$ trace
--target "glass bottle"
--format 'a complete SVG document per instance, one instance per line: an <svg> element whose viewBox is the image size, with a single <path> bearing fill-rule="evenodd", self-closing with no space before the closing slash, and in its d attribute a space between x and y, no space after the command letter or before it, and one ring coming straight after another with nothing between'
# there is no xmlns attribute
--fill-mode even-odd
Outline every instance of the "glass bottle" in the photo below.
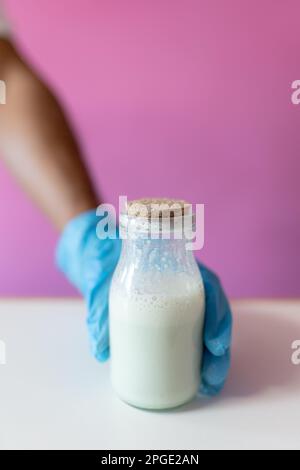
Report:
<svg viewBox="0 0 300 470"><path fill-rule="evenodd" d="M164 409L176 407L191 400L196 394L199 386L203 343L202 335L204 319L205 301L203 283L193 252L186 249L186 238L177 239L174 235L175 216L167 229L160 218L150 220L124 214L121 219L121 228L126 229L127 239L123 239L121 256L112 281L109 300L110 320L111 373L113 386L118 396L124 401L134 406L147 409Z"/></svg>

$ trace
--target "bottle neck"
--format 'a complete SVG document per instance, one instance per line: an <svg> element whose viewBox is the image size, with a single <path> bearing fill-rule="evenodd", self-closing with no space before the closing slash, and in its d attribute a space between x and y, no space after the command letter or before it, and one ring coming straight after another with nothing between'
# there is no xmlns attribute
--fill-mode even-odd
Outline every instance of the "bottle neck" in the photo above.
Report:
<svg viewBox="0 0 300 470"><path fill-rule="evenodd" d="M123 240L122 256L123 262L130 263L144 270L151 270L180 272L191 269L195 262L194 256L192 251L186 249L186 240L164 239L148 239L142 238L132 239L127 239Z"/></svg>

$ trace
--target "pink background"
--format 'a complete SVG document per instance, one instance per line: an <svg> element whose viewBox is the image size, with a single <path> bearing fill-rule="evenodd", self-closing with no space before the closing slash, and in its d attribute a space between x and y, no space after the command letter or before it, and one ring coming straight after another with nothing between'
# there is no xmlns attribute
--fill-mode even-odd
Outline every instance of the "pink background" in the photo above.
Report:
<svg viewBox="0 0 300 470"><path fill-rule="evenodd" d="M300 296L300 262L299 255L300 233L300 106L291 104L291 83L300 77L300 1L293 0L7 0L19 42L24 50L58 92L72 116L95 179L107 202L116 202L119 194L126 194L130 198L151 195L175 196L206 204L206 245L201 257L220 274L231 296ZM47 221L25 198L1 165L0 168L0 220L0 295L68 295L74 292L54 267L53 254L57 236Z"/></svg>

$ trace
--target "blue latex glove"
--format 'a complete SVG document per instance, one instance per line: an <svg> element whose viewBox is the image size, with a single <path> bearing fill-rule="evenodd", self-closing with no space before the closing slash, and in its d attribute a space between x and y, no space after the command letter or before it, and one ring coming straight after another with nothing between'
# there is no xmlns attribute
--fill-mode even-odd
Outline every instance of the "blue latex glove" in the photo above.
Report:
<svg viewBox="0 0 300 470"><path fill-rule="evenodd" d="M230 366L230 351L232 332L232 317L230 305L220 282L217 276L205 266L198 262L203 280L205 291L206 304L204 332L204 353L202 367L202 382L200 392L206 395L215 395L221 391L225 384L228 374Z"/></svg>
<svg viewBox="0 0 300 470"><path fill-rule="evenodd" d="M109 358L108 299L110 282L119 258L121 247L121 241L109 239L99 240L96 235L96 227L100 219L94 210L80 215L67 224L59 242L57 250L57 264L72 284L76 286L86 300L88 310L87 323L91 346L93 355L102 362ZM213 395L217 393L223 388L228 374L230 362L230 350L232 319L229 305L218 278L200 263L200 268L204 283L206 296L206 314L204 332L204 353L202 371L202 381L201 392L207 395Z"/></svg>

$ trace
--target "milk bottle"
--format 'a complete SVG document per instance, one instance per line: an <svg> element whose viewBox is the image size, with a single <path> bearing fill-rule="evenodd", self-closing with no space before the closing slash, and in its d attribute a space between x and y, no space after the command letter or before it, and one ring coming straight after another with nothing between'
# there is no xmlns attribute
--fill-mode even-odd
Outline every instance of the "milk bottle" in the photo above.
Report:
<svg viewBox="0 0 300 470"><path fill-rule="evenodd" d="M154 200L144 200L137 203L146 205L146 211L142 215L131 210L136 201L130 204L120 223L130 228L127 239L123 241L122 254L111 284L109 307L110 318L111 372L113 387L120 398L131 405L147 409L165 409L178 406L190 400L196 395L200 382L200 376L202 352L202 336L204 317L204 290L201 276L192 251L187 251L184 237L180 239L174 239L174 223L169 225L167 231L162 222L166 218L166 214L174 220L185 215L182 211L183 203L178 203L179 211L161 211L158 217L152 217L150 208ZM177 201L170 200L166 204L172 208Z"/></svg>

